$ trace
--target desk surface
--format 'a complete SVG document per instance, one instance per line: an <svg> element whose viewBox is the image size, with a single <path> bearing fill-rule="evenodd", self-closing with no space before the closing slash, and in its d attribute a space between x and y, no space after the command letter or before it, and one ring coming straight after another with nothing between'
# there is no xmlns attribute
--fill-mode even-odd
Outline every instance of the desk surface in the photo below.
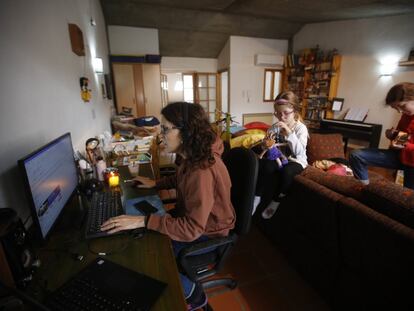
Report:
<svg viewBox="0 0 414 311"><path fill-rule="evenodd" d="M69 225L61 224L51 236L46 246L37 252L42 261L42 265L35 274L35 278L30 287L30 291L40 299L44 288L51 292L64 284L67 280L81 270L96 258L99 252L103 252L107 254L105 258L129 268L169 284L163 293L151 310L157 311L166 310L186 310L186 305L170 240L167 236L154 232L147 232L143 238L135 239L128 233L85 241L83 228L76 228L69 220ZM126 199L139 196L154 194L155 189L134 189L129 186L123 186L123 194ZM61 217L70 220L75 219L77 206L68 206ZM129 179L130 175L127 168L119 168L123 179ZM68 252L84 255L84 259L80 261L75 260ZM141 166L140 171L145 168Z"/></svg>

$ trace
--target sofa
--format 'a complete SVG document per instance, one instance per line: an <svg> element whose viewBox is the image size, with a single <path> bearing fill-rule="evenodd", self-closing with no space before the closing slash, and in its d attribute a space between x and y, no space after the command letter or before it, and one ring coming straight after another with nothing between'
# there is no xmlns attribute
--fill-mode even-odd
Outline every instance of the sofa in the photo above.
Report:
<svg viewBox="0 0 414 311"><path fill-rule="evenodd" d="M283 252L290 263L334 310L414 310L414 302L411 285L414 281L414 191L395 184L379 176L373 176L369 185L363 186L352 177L335 175L309 166L300 175L296 176L289 193L282 201L274 216L268 221L260 217L260 211L253 216L257 226ZM308 146L308 155L311 163L315 160L343 157L342 139L339 134L322 135L312 134Z"/></svg>

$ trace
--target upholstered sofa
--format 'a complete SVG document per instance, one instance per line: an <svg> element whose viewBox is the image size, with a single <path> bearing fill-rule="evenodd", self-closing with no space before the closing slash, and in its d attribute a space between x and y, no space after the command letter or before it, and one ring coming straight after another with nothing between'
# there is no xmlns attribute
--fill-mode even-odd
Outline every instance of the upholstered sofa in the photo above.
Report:
<svg viewBox="0 0 414 311"><path fill-rule="evenodd" d="M352 177L334 175L309 166L302 174L296 176L290 192L282 201L275 215L269 220L263 220L257 212L254 217L256 224L285 254L288 260L311 286L319 292L333 310L414 310L414 303L412 285L414 281L414 191L404 188L378 176L373 177L369 186L363 186ZM342 155L340 136L319 136L312 137L309 143L310 161L315 160L325 152L324 158L335 158ZM316 144L326 141L331 143L324 149Z"/></svg>

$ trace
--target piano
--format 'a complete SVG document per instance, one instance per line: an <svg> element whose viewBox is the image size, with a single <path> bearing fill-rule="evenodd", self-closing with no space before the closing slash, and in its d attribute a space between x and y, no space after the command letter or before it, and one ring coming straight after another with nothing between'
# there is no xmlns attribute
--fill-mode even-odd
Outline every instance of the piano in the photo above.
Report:
<svg viewBox="0 0 414 311"><path fill-rule="evenodd" d="M378 148L380 140L382 128L382 124L376 124L357 122L340 120L328 119L322 119L320 122L320 127L318 131L320 133L339 133L343 136L345 144L344 149L346 150L349 138L368 142L370 148Z"/></svg>

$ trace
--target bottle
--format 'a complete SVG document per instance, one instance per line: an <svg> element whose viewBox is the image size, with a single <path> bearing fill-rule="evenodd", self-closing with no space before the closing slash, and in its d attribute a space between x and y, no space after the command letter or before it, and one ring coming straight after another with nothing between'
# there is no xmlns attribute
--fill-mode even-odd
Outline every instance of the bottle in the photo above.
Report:
<svg viewBox="0 0 414 311"><path fill-rule="evenodd" d="M104 176L103 173L106 168L106 163L103 159L102 157L98 157L97 161L96 168L97 177L99 181L103 181L104 180Z"/></svg>

